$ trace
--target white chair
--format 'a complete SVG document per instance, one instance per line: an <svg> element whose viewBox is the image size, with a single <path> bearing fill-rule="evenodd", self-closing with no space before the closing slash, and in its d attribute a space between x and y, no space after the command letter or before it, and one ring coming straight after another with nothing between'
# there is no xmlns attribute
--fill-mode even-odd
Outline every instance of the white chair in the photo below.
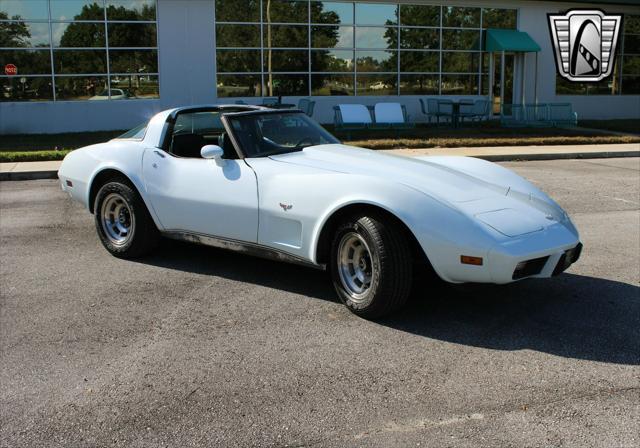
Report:
<svg viewBox="0 0 640 448"><path fill-rule="evenodd" d="M389 127L397 129L404 129L413 127L413 124L409 122L409 118L406 112L405 106L398 103L378 103L373 107L375 121L374 126L379 127Z"/></svg>

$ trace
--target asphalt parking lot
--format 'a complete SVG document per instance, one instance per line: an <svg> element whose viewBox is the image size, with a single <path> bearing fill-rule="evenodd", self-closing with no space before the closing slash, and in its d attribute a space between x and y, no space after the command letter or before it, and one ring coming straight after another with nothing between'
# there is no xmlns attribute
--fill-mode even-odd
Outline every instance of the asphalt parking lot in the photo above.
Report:
<svg viewBox="0 0 640 448"><path fill-rule="evenodd" d="M561 277L500 287L449 288L427 282L403 313L376 323L357 318L336 301L326 273L171 241L152 256L136 262L114 259L101 247L90 215L61 192L56 181L1 182L0 196L0 447L44 447L329 446L592 447L637 447L640 443L640 158L504 163L540 186L568 210L580 230L585 247L582 260Z"/></svg>

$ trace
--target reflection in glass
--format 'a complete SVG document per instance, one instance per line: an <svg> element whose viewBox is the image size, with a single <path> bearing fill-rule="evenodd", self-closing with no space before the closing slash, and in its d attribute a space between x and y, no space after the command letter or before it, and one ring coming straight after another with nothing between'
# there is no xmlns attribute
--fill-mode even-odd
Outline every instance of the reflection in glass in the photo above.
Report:
<svg viewBox="0 0 640 448"><path fill-rule="evenodd" d="M640 55L627 55L629 54L623 56L623 65L622 63L623 71L623 75L640 75Z"/></svg>
<svg viewBox="0 0 640 448"><path fill-rule="evenodd" d="M439 52L406 51L402 51L400 54L400 72L439 72Z"/></svg>
<svg viewBox="0 0 640 448"><path fill-rule="evenodd" d="M103 0L55 0L50 2L51 14L52 20L104 20L104 15Z"/></svg>
<svg viewBox="0 0 640 448"><path fill-rule="evenodd" d="M290 25L270 25L264 24L264 47L271 47L305 48L308 47L308 26Z"/></svg>
<svg viewBox="0 0 640 448"><path fill-rule="evenodd" d="M106 50L54 50L54 60L55 70L57 74L91 74L106 73Z"/></svg>
<svg viewBox="0 0 640 448"><path fill-rule="evenodd" d="M635 15L627 14L624 18L624 34L635 34L640 35L640 15Z"/></svg>
<svg viewBox="0 0 640 448"><path fill-rule="evenodd" d="M311 1L311 23L334 24L353 24L353 3L348 3L324 1Z"/></svg>
<svg viewBox="0 0 640 448"><path fill-rule="evenodd" d="M471 30L447 30L442 30L443 49L458 50L480 50L480 38L481 36L479 31Z"/></svg>
<svg viewBox="0 0 640 448"><path fill-rule="evenodd" d="M442 75L441 88L441 95L478 95L478 75L466 74L462 75Z"/></svg>
<svg viewBox="0 0 640 448"><path fill-rule="evenodd" d="M217 75L217 95L219 98L232 97L251 97L262 96L261 79L261 75Z"/></svg>
<svg viewBox="0 0 640 448"><path fill-rule="evenodd" d="M475 52L443 52L442 57L442 71L446 73L478 73L479 53Z"/></svg>
<svg viewBox="0 0 640 448"><path fill-rule="evenodd" d="M355 8L355 16L357 24L368 25L390 25L397 24L397 5L389 4L365 3L356 3Z"/></svg>
<svg viewBox="0 0 640 448"><path fill-rule="evenodd" d="M312 90L311 94L315 96L349 96L354 94L354 79L352 75L326 74L313 74L311 79L312 85Z"/></svg>
<svg viewBox="0 0 640 448"><path fill-rule="evenodd" d="M440 45L440 29L405 28L401 28L400 33L400 46L404 49L439 49Z"/></svg>
<svg viewBox="0 0 640 448"><path fill-rule="evenodd" d="M397 75L357 75L357 95L397 95Z"/></svg>
<svg viewBox="0 0 640 448"><path fill-rule="evenodd" d="M47 0L31 0L27 1L23 0L2 0L0 3L0 19L32 20L47 20L49 16L48 11L48 5Z"/></svg>
<svg viewBox="0 0 640 448"><path fill-rule="evenodd" d="M156 21L156 0L107 0L107 20L143 20Z"/></svg>
<svg viewBox="0 0 640 448"><path fill-rule="evenodd" d="M640 35L625 34L624 39L624 52L628 54L640 54Z"/></svg>
<svg viewBox="0 0 640 448"><path fill-rule="evenodd" d="M49 50L0 50L0 67L3 69L8 64L12 64L16 66L18 71L17 76L33 74L51 74L51 63ZM4 75L4 70L0 73Z"/></svg>
<svg viewBox="0 0 640 448"><path fill-rule="evenodd" d="M0 47L49 47L49 27L47 23L13 22L0 22Z"/></svg>
<svg viewBox="0 0 640 448"><path fill-rule="evenodd" d="M109 23L108 27L109 47L156 47L157 43L156 24L138 23L134 24L126 23Z"/></svg>
<svg viewBox="0 0 640 448"><path fill-rule="evenodd" d="M432 27L440 27L440 6L424 5L408 5L400 4L401 25Z"/></svg>
<svg viewBox="0 0 640 448"><path fill-rule="evenodd" d="M308 75L306 74L299 75L279 74L274 74L268 78L265 74L265 80L267 92L267 96L309 96Z"/></svg>
<svg viewBox="0 0 640 448"><path fill-rule="evenodd" d="M159 87L158 76L152 75L117 75L111 77L111 100L134 99L148 99L159 98Z"/></svg>
<svg viewBox="0 0 640 448"><path fill-rule="evenodd" d="M245 50L239 49L237 50L216 50L216 56L217 72L260 72L261 60L261 50Z"/></svg>
<svg viewBox="0 0 640 448"><path fill-rule="evenodd" d="M627 95L636 95L640 94L640 76L622 76L622 94Z"/></svg>
<svg viewBox="0 0 640 448"><path fill-rule="evenodd" d="M56 96L57 100L108 100L108 92L107 77L68 77L56 76L55 80Z"/></svg>
<svg viewBox="0 0 640 448"><path fill-rule="evenodd" d="M466 28L471 27L476 28L480 28L480 8L462 7L443 7L443 18L442 22L443 27L459 27Z"/></svg>
<svg viewBox="0 0 640 448"><path fill-rule="evenodd" d="M52 23L52 27L53 43L55 47L106 47L105 32L105 27L104 23L89 23L77 22L75 23Z"/></svg>
<svg viewBox="0 0 640 448"><path fill-rule="evenodd" d="M397 61L396 56L397 52L389 51L356 51L356 67L358 72L397 72Z"/></svg>
<svg viewBox="0 0 640 448"><path fill-rule="evenodd" d="M158 73L157 54L157 50L110 50L109 52L110 64L110 69L111 73Z"/></svg>
<svg viewBox="0 0 640 448"><path fill-rule="evenodd" d="M308 1L304 0L263 0L263 21L266 23L308 23Z"/></svg>
<svg viewBox="0 0 640 448"><path fill-rule="evenodd" d="M439 92L439 75L414 75L400 74L400 95L437 95Z"/></svg>
<svg viewBox="0 0 640 448"><path fill-rule="evenodd" d="M48 77L6 77L0 78L0 102L17 101L49 101L53 99L53 95L52 80L50 76Z"/></svg>
<svg viewBox="0 0 640 448"><path fill-rule="evenodd" d="M260 22L260 0L216 0L215 5L215 16L216 22Z"/></svg>
<svg viewBox="0 0 640 448"><path fill-rule="evenodd" d="M271 63L271 72L308 72L309 68L308 54L308 50L265 50L265 71L269 72L269 60Z"/></svg>
<svg viewBox="0 0 640 448"><path fill-rule="evenodd" d="M311 26L311 42L312 48L353 48L354 42L354 28L351 26Z"/></svg>
<svg viewBox="0 0 640 448"><path fill-rule="evenodd" d="M260 25L224 25L218 24L216 27L216 47L260 47Z"/></svg>
<svg viewBox="0 0 640 448"><path fill-rule="evenodd" d="M313 50L311 53L311 70L315 72L346 72L354 70L354 55L352 50Z"/></svg>
<svg viewBox="0 0 640 448"><path fill-rule="evenodd" d="M374 49L378 48L382 49L389 48L396 48L397 36L397 31L395 28L373 27L356 27L356 38L355 40L357 48L369 48Z"/></svg>
<svg viewBox="0 0 640 448"><path fill-rule="evenodd" d="M496 29L516 29L517 25L517 10L511 9L485 8L482 15L483 27L485 29L493 28Z"/></svg>

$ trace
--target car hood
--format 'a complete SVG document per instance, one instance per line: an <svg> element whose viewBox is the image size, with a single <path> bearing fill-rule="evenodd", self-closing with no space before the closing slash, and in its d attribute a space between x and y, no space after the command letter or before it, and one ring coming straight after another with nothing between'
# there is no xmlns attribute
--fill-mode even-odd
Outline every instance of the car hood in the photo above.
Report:
<svg viewBox="0 0 640 448"><path fill-rule="evenodd" d="M461 157L433 157L416 158L399 156L343 145L319 145L306 148L302 151L270 157L277 161L335 172L372 176L401 184L422 192L480 221L507 236L516 236L541 230L549 225L566 220L566 213L546 195L519 176L497 165L471 158Z"/></svg>

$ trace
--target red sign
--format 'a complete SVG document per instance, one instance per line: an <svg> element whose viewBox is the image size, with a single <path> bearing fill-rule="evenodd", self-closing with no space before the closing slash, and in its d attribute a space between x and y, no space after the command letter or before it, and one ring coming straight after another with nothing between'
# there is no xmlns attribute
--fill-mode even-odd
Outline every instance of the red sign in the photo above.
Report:
<svg viewBox="0 0 640 448"><path fill-rule="evenodd" d="M12 64L6 64L4 69L5 75L11 76L12 75L17 75L18 73L18 69L16 65Z"/></svg>

